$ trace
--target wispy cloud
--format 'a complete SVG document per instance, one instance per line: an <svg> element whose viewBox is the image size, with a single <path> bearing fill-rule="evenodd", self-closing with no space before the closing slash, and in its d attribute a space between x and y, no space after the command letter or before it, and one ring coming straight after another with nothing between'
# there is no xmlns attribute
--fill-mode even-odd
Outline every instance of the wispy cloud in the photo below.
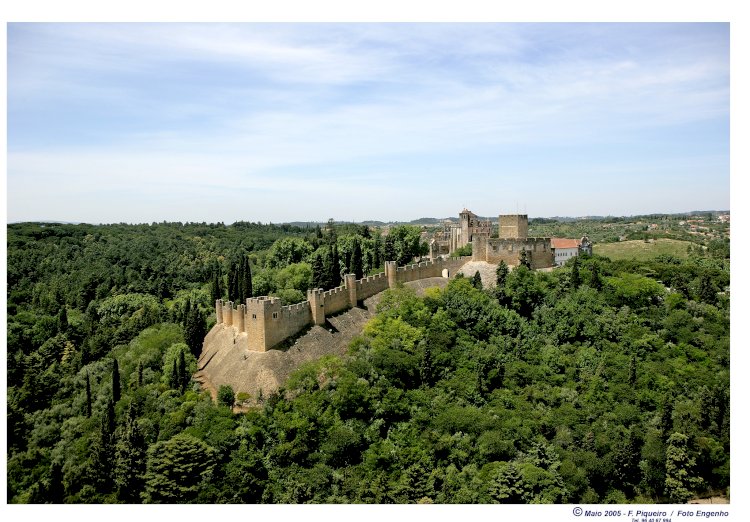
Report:
<svg viewBox="0 0 750 522"><path fill-rule="evenodd" d="M687 128L709 147L704 154L698 141L683 144L693 155L711 155L728 138L716 126L728 118L728 32L725 26L705 24L469 24L340 24L316 25L273 24L11 24L9 31L9 188L11 196L43 183L38 189L78 187L69 197L81 197L83 187L103 185L134 193L146 184L182 191L209 185L217 190L283 191L317 197L345 190L341 181L356 174L363 180L407 177L409 186L431 186L436 178L423 178L425 172L442 172L438 185L463 174L456 157L486 158L482 173L505 167L501 156L546 155L550 148L570 147L583 150L638 140L643 133L666 143ZM10 198L10 215L23 212ZM365 188L377 191L377 184L363 181ZM450 155L454 170L445 170ZM550 163L550 169L571 168Z"/></svg>

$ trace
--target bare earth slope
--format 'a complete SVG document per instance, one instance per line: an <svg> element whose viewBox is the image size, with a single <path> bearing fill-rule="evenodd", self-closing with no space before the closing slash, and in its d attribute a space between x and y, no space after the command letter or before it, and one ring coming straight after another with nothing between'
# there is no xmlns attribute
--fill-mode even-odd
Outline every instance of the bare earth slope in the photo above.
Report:
<svg viewBox="0 0 750 522"><path fill-rule="evenodd" d="M313 326L285 351L272 349L266 352L248 351L246 333L238 334L234 328L221 325L214 326L205 339L195 378L216 398L216 392L220 385L230 385L236 393L244 392L250 396L248 403L255 403L260 392L267 397L285 383L292 371L303 363L315 360L325 355L344 355L351 341L360 334L366 322L374 316L381 293L364 300L364 308L354 308L333 317L329 317L325 326ZM419 280L404 285L416 289L418 294L431 287L444 287L449 280L437 277Z"/></svg>

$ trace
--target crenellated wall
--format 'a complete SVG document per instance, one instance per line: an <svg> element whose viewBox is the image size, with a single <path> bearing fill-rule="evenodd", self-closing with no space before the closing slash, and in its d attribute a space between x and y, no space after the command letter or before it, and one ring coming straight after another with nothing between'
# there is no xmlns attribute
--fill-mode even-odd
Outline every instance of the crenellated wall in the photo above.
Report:
<svg viewBox="0 0 750 522"><path fill-rule="evenodd" d="M356 281L357 293L357 299L362 300L381 292L388 288L388 281L384 272L372 275Z"/></svg>
<svg viewBox="0 0 750 522"><path fill-rule="evenodd" d="M345 275L345 284L330 290L314 289L308 291L307 301L283 307L279 298L266 296L247 299L245 304L236 306L230 301L217 300L215 304L217 324L214 328L234 327L239 333L247 333L247 348L253 351L267 351L311 324L325 324L325 317L356 306L358 302L399 284L426 278L443 276L443 271L447 269L448 277L452 276L462 266L473 258L467 257L431 260L398 268L394 262L386 262L386 272L356 280L352 274Z"/></svg>
<svg viewBox="0 0 750 522"><path fill-rule="evenodd" d="M350 304L349 299L349 294L345 286L340 286L323 292L322 297L323 295L324 310L326 316L331 315L349 308Z"/></svg>
<svg viewBox="0 0 750 522"><path fill-rule="evenodd" d="M476 261L484 261L494 264L504 261L508 266L517 266L520 262L521 251L525 250L531 262L532 269L554 267L554 253L551 247L551 238L477 238L473 245L472 258Z"/></svg>

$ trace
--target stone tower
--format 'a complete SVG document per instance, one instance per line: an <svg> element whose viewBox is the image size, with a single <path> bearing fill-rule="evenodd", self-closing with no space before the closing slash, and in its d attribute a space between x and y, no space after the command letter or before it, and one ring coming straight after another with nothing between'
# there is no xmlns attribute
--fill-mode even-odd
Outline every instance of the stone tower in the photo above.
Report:
<svg viewBox="0 0 750 522"><path fill-rule="evenodd" d="M528 235L528 219L527 215L499 215L499 238L518 239L526 239Z"/></svg>
<svg viewBox="0 0 750 522"><path fill-rule="evenodd" d="M459 215L460 221L460 233L457 244L457 249L467 245L471 240L471 224L472 212L465 208Z"/></svg>

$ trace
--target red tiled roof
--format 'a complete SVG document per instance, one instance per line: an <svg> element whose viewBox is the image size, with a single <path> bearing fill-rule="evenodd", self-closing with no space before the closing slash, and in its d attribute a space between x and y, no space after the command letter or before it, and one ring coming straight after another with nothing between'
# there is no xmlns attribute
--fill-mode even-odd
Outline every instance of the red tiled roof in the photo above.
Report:
<svg viewBox="0 0 750 522"><path fill-rule="evenodd" d="M580 245L580 240L576 239L560 238L551 238L551 247L557 249L572 248L576 248Z"/></svg>

